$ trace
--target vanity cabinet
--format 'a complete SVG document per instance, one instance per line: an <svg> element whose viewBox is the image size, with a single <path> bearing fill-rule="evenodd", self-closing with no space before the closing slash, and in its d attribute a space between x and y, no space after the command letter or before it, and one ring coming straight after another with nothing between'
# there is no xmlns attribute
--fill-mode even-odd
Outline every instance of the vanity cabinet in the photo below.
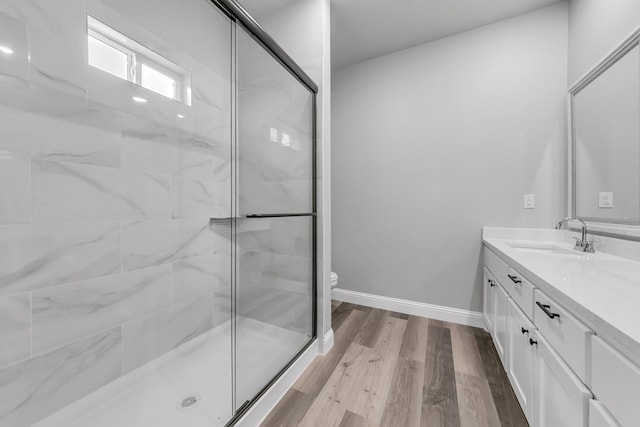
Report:
<svg viewBox="0 0 640 427"><path fill-rule="evenodd" d="M494 343L500 359L504 364L505 358L505 350L507 342L507 305L509 297L504 289L500 285L493 274L485 267L484 272L484 311L483 313L487 330L495 338Z"/></svg>
<svg viewBox="0 0 640 427"><path fill-rule="evenodd" d="M533 319L534 303L533 304L534 296L534 291L535 287L515 270L509 267L508 270L505 288L509 294L528 318Z"/></svg>
<svg viewBox="0 0 640 427"><path fill-rule="evenodd" d="M506 263L489 250L485 248L484 252L485 260L485 277L484 300L485 302L484 313L487 329L494 338L494 343L499 356L503 364L505 363L505 353L507 342L507 307L509 296L504 287L505 280L508 274L508 267Z"/></svg>
<svg viewBox="0 0 640 427"><path fill-rule="evenodd" d="M490 250L485 247L484 291L485 301L484 315L487 328L492 336L494 344L509 378L517 398L530 425L537 427L588 427L589 417L589 402L593 395L585 384L590 376L590 339L593 333L566 310L540 291L514 268L507 264Z"/></svg>
<svg viewBox="0 0 640 427"><path fill-rule="evenodd" d="M584 383L590 385L590 370L586 367L590 366L591 346L590 340L593 332L567 311L542 292L535 289L535 300L534 323L546 339L561 356Z"/></svg>
<svg viewBox="0 0 640 427"><path fill-rule="evenodd" d="M539 427L588 427L588 420L589 402L592 396L590 391L577 377L569 366L564 362L560 356L542 336L538 331L534 331L531 343L533 350L533 410L532 425Z"/></svg>
<svg viewBox="0 0 640 427"><path fill-rule="evenodd" d="M504 286L506 285L509 272L509 268L507 264L489 249L485 248L484 251L484 256L485 266L490 272L496 280Z"/></svg>
<svg viewBox="0 0 640 427"><path fill-rule="evenodd" d="M484 271L484 288L483 292L484 300L484 306L483 315L487 331L491 334L494 335L495 313L495 297L497 283L494 277L485 266Z"/></svg>
<svg viewBox="0 0 640 427"><path fill-rule="evenodd" d="M601 401L617 422L624 426L635 426L640 425L640 368L633 363L598 337L594 336L591 340L592 344L593 358L591 366L592 378L592 389L597 399Z"/></svg>
<svg viewBox="0 0 640 427"><path fill-rule="evenodd" d="M595 400L591 400L589 407L589 427L621 427L609 412L603 403Z"/></svg>
<svg viewBox="0 0 640 427"><path fill-rule="evenodd" d="M530 341L536 328L520 309L514 300L510 299L508 304L507 329L507 359L505 365L505 369L510 380L514 391L526 417L530 424L532 424L532 419L533 365L533 350Z"/></svg>
<svg viewBox="0 0 640 427"><path fill-rule="evenodd" d="M507 311L509 299L508 295L498 281L498 286L495 287L495 318L494 333L495 339L494 341L496 349L503 364L504 365L506 361L507 337Z"/></svg>
<svg viewBox="0 0 640 427"><path fill-rule="evenodd" d="M484 237L485 321L515 394L531 427L640 427L640 357L638 351L637 324L622 325L623 321L634 321L632 314L639 304L635 278L640 276L640 268L634 263L605 254L591 260L580 257L570 262L563 255L573 255L563 243L550 244L553 240L542 232L540 243L530 243L527 237L507 238L504 229L496 229L493 237ZM531 236L532 232L519 230L510 235ZM608 274L610 264L617 269ZM615 271L625 272L619 279ZM529 251L530 247L543 249ZM546 255L547 247L552 253Z"/></svg>

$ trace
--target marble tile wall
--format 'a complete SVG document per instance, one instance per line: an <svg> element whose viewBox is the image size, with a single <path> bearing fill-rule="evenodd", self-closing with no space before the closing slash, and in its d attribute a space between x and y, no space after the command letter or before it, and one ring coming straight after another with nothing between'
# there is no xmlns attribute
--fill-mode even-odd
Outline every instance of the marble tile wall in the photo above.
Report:
<svg viewBox="0 0 640 427"><path fill-rule="evenodd" d="M271 325L310 336L312 332L312 320L308 314L312 311L312 269L313 255L311 234L312 222L310 217L288 217L280 218L248 220L242 221L237 231L238 265L237 310L240 315Z"/></svg>
<svg viewBox="0 0 640 427"><path fill-rule="evenodd" d="M238 36L238 139L243 142L238 146L239 190L239 213L263 213L312 212L312 93L303 86L275 60L259 46L255 44L248 34L240 32Z"/></svg>
<svg viewBox="0 0 640 427"><path fill-rule="evenodd" d="M17 360L22 360L27 359L30 355L30 329L31 325L30 320L30 294L18 294L2 297L0 297L0 335L2 343L0 347L0 365L5 366Z"/></svg>
<svg viewBox="0 0 640 427"><path fill-rule="evenodd" d="M14 55L0 57L0 426L25 427L230 319L231 239L228 225L209 226L209 216L230 216L231 201L230 182L230 21L207 1L170 2L102 0L0 0L0 44L11 44ZM173 101L87 66L86 22L89 13L192 72L193 106ZM204 50L176 28L150 16L168 6L197 17L192 24L201 26L198 37L210 38ZM150 101L144 106L135 105L130 97L141 93ZM174 16L168 10L162 16Z"/></svg>

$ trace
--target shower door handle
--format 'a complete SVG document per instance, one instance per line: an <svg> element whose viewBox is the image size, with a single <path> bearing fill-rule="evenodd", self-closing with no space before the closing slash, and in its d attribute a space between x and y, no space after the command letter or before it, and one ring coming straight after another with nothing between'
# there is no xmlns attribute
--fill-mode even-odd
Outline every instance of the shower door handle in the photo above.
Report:
<svg viewBox="0 0 640 427"><path fill-rule="evenodd" d="M213 217L209 218L210 223L228 221L233 220L248 219L271 218L297 217L307 216L316 217L316 213L276 213L274 214L247 214L242 216L228 217Z"/></svg>
<svg viewBox="0 0 640 427"><path fill-rule="evenodd" d="M212 217L210 218L209 219L210 224L211 223L215 222L228 221L235 219L241 219L244 217Z"/></svg>
<svg viewBox="0 0 640 427"><path fill-rule="evenodd" d="M315 217L317 213L275 213L271 214L248 214L243 217L248 218L272 218L289 217L293 217L310 216Z"/></svg>

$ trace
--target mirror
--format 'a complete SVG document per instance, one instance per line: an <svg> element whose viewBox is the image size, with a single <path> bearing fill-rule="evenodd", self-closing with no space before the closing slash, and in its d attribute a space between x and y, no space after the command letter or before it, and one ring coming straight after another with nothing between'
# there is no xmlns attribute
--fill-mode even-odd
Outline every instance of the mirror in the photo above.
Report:
<svg viewBox="0 0 640 427"><path fill-rule="evenodd" d="M619 49L570 90L572 113L572 215L596 222L608 222L628 224L640 224L640 48L636 39Z"/></svg>

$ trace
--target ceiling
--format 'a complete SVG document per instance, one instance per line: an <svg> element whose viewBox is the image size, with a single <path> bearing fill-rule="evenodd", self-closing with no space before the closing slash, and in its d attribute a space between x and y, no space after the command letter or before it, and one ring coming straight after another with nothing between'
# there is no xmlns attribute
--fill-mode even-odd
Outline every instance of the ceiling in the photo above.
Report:
<svg viewBox="0 0 640 427"><path fill-rule="evenodd" d="M428 42L515 16L562 1L563 0L331 0L332 69L340 68L382 55ZM237 0L253 16L258 19L296 0Z"/></svg>
<svg viewBox="0 0 640 427"><path fill-rule="evenodd" d="M559 0L368 0L331 0L332 68L339 68L396 51L428 42L495 22L559 2Z"/></svg>

